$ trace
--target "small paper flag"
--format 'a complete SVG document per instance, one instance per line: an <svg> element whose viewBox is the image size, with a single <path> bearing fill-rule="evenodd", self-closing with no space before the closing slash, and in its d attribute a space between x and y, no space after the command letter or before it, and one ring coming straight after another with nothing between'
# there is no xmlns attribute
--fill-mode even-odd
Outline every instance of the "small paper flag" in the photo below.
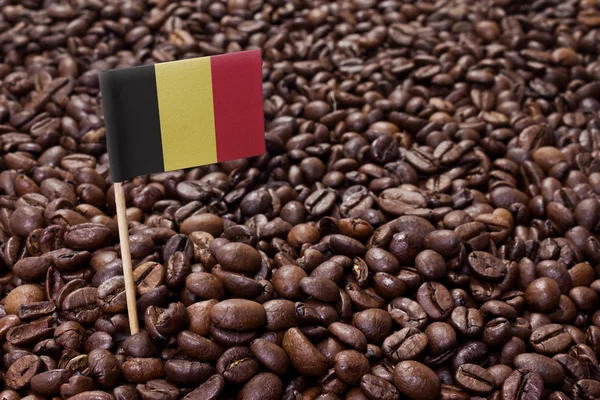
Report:
<svg viewBox="0 0 600 400"><path fill-rule="evenodd" d="M264 127L262 91L262 67L260 49L222 55L191 59L130 68L104 71L100 72L99 77L102 96L112 182L120 182L136 176L159 172L181 169L259 155L265 153Z"/></svg>

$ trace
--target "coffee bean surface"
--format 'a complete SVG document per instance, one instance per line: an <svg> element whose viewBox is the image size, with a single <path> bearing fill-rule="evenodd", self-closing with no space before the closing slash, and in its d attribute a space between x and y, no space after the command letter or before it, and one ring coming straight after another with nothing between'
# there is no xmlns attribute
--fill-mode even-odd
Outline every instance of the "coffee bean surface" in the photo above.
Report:
<svg viewBox="0 0 600 400"><path fill-rule="evenodd" d="M0 399L145 400L252 400L549 399L600 399L600 2L587 0L492 1L260 0L77 0L0 0ZM141 333L130 335L123 272L98 72L252 49L261 49L266 155L134 178L124 183L136 301Z"/></svg>

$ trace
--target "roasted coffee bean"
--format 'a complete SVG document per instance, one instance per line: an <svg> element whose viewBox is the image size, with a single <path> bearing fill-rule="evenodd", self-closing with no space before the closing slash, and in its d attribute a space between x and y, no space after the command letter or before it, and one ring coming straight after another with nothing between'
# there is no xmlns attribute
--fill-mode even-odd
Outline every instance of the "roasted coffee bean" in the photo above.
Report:
<svg viewBox="0 0 600 400"><path fill-rule="evenodd" d="M6 340L11 344L17 346L30 346L40 341L52 336L52 317L45 317L27 324L23 324L10 328L6 334Z"/></svg>
<svg viewBox="0 0 600 400"><path fill-rule="evenodd" d="M515 370L505 381L502 387L502 399L510 399L529 398L533 400L542 399L544 388L544 382L539 373L525 370Z"/></svg>
<svg viewBox="0 0 600 400"><path fill-rule="evenodd" d="M235 346L225 351L217 361L216 368L217 373L222 374L228 384L240 384L246 382L258 372L259 365L252 355L249 348L242 346Z"/></svg>
<svg viewBox="0 0 600 400"><path fill-rule="evenodd" d="M284 375L289 370L290 360L288 356L282 348L276 344L264 339L259 339L253 340L249 347L252 354L262 365L278 375Z"/></svg>
<svg viewBox="0 0 600 400"><path fill-rule="evenodd" d="M121 366L115 356L107 350L101 349L97 349L90 352L88 358L90 373L101 385L107 388L111 388L115 385L121 374Z"/></svg>
<svg viewBox="0 0 600 400"><path fill-rule="evenodd" d="M358 385L365 374L369 372L370 368L369 360L362 354L355 350L343 350L334 356L336 376L342 381L351 385Z"/></svg>
<svg viewBox="0 0 600 400"><path fill-rule="evenodd" d="M438 280L443 279L446 275L447 270L446 264L442 256L438 253L432 250L424 250L417 255L415 259L415 265L419 274L428 280Z"/></svg>
<svg viewBox="0 0 600 400"><path fill-rule="evenodd" d="M541 327L532 332L530 339L530 345L539 353L547 355L551 355L566 351L570 346L572 341L572 337L561 325L555 324L550 324Z"/></svg>
<svg viewBox="0 0 600 400"><path fill-rule="evenodd" d="M24 281L36 281L41 280L45 277L48 270L52 263L52 259L45 257L30 257L18 261L13 267L13 272L16 276Z"/></svg>
<svg viewBox="0 0 600 400"><path fill-rule="evenodd" d="M6 297L5 305L6 313L11 314L17 314L22 306L28 304L41 301L45 298L43 291L37 286L33 285L21 285L10 292Z"/></svg>
<svg viewBox="0 0 600 400"><path fill-rule="evenodd" d="M218 248L213 253L213 255L219 264L224 268L231 271L249 274L257 271L261 263L261 258L259 253L255 249L248 245L243 243L229 243Z"/></svg>
<svg viewBox="0 0 600 400"><path fill-rule="evenodd" d="M18 391L29 387L32 378L43 370L43 364L39 357L32 355L24 355L16 360L7 370L5 378L5 382L8 388L14 390Z"/></svg>
<svg viewBox="0 0 600 400"><path fill-rule="evenodd" d="M62 302L61 307L66 316L70 319L85 325L93 323L101 316L102 312L97 304L97 288L85 287L76 290L66 296Z"/></svg>
<svg viewBox="0 0 600 400"><path fill-rule="evenodd" d="M394 322L403 327L413 327L419 329L424 329L428 320L428 316L420 304L408 298L396 298L389 303L387 307L389 313Z"/></svg>
<svg viewBox="0 0 600 400"><path fill-rule="evenodd" d="M456 371L462 365L467 363L478 364L484 364L488 360L489 354L488 346L484 342L476 341L472 341L466 343L458 348L451 360L451 370Z"/></svg>
<svg viewBox="0 0 600 400"><path fill-rule="evenodd" d="M524 353L515 357L514 362L515 367L519 369L526 369L540 374L545 384L552 385L560 383L564 378L564 371L562 366L554 360L545 356L533 353Z"/></svg>
<svg viewBox="0 0 600 400"><path fill-rule="evenodd" d="M79 224L69 228L65 234L64 240L66 245L76 250L94 250L102 247L110 243L111 237L110 229L104 225L91 223L86 223L82 224Z"/></svg>
<svg viewBox="0 0 600 400"><path fill-rule="evenodd" d="M177 344L187 356L195 360L203 362L216 362L223 353L224 349L208 339L189 331L181 331L177 337Z"/></svg>
<svg viewBox="0 0 600 400"><path fill-rule="evenodd" d="M559 302L560 298L560 289L557 283L553 280L549 278L539 278L529 284L525 292L525 299L528 305L536 311L543 312L549 312L555 309Z"/></svg>
<svg viewBox="0 0 600 400"><path fill-rule="evenodd" d="M275 271L272 278L272 283L274 288L278 295L285 299L292 300L299 299L302 295L302 291L300 285L300 280L307 277L307 275L305 271L299 267L294 265L285 265Z"/></svg>
<svg viewBox="0 0 600 400"><path fill-rule="evenodd" d="M353 314L352 325L360 330L365 336L368 341L374 343L379 343L389 336L392 331L392 319L389 313L386 311L378 309L370 309Z"/></svg>
<svg viewBox="0 0 600 400"><path fill-rule="evenodd" d="M339 298L339 288L334 282L329 279L322 277L307 277L300 280L299 284L304 293L318 300L326 302L336 302Z"/></svg>
<svg viewBox="0 0 600 400"><path fill-rule="evenodd" d="M288 355L294 368L304 374L310 376L319 376L325 373L328 367L326 359L314 346L298 328L290 328L285 334L283 338L283 348Z"/></svg>
<svg viewBox="0 0 600 400"><path fill-rule="evenodd" d="M180 302L176 303L171 303L168 308L163 308L152 306L148 307L145 312L144 317L145 324L149 334L153 339L157 340L161 339L164 340L168 337L174 335L183 329L188 325L188 314L184 305Z"/></svg>
<svg viewBox="0 0 600 400"><path fill-rule="evenodd" d="M335 322L329 325L328 330L330 334L344 344L350 347L354 348L360 352L365 352L367 349L367 341L365 335L358 329L351 325L339 322Z"/></svg>
<svg viewBox="0 0 600 400"><path fill-rule="evenodd" d="M467 364L460 365L455 375L455 380L457 384L465 390L471 393L485 395L490 394L494 389L494 376L484 368L475 364Z"/></svg>
<svg viewBox="0 0 600 400"><path fill-rule="evenodd" d="M450 318L450 322L459 334L469 337L476 337L484 330L484 320L480 311L476 309L459 306L452 311Z"/></svg>
<svg viewBox="0 0 600 400"><path fill-rule="evenodd" d="M367 398L374 400L378 399L385 400L399 400L399 392L391 383L380 377L370 374L366 374L361 378L360 387Z"/></svg>
<svg viewBox="0 0 600 400"><path fill-rule="evenodd" d="M211 319L217 328L234 330L239 331L244 331L262 328L266 322L266 313L262 305L252 301L240 299L232 299L220 302L211 308Z"/></svg>
<svg viewBox="0 0 600 400"><path fill-rule="evenodd" d="M147 293L154 288L160 285L162 285L165 279L165 270L163 266L156 262L150 261L141 264L136 267L133 272L133 279L136 286L136 293L141 296Z"/></svg>
<svg viewBox="0 0 600 400"><path fill-rule="evenodd" d="M469 266L475 275L484 280L502 280L506 274L506 265L499 259L488 253L478 251L474 251L468 256L467 261Z"/></svg>
<svg viewBox="0 0 600 400"><path fill-rule="evenodd" d="M165 364L165 374L168 379L176 384L188 387L194 386L198 384L198 382L203 382L214 373L214 368L208 364L195 361L183 360L176 360L170 359Z"/></svg>
<svg viewBox="0 0 600 400"><path fill-rule="evenodd" d="M173 384L166 380L162 379L155 379L148 382L144 384L140 384L136 385L136 389L139 394L142 398L149 398L153 397L160 396L165 399L177 399L179 396L179 389Z"/></svg>
<svg viewBox="0 0 600 400"><path fill-rule="evenodd" d="M417 292L417 301L423 308L423 309L432 320L441 320L446 318L451 314L453 307L452 297L446 288L442 285L436 282L427 282L420 286Z"/></svg>
<svg viewBox="0 0 600 400"><path fill-rule="evenodd" d="M418 358L427 347L427 336L416 328L404 328L399 331L394 333L386 338L383 342L382 348L384 356L390 360L390 361L397 362L404 360L413 360Z"/></svg>
<svg viewBox="0 0 600 400"><path fill-rule="evenodd" d="M427 327L424 333L426 334L428 346L432 355L439 355L452 350L457 346L457 340L456 333L450 325L442 322L435 322Z"/></svg>
<svg viewBox="0 0 600 400"><path fill-rule="evenodd" d="M218 276L222 280L226 290L231 293L235 293L239 297L249 298L253 299L261 295L263 291L263 286L258 282L253 279L241 274L234 272L230 272L225 270L219 266L215 266L212 270L211 273Z"/></svg>
<svg viewBox="0 0 600 400"><path fill-rule="evenodd" d="M113 350L115 343L111 335L107 332L101 331L97 331L91 335L87 338L84 344L84 350L88 353L95 349L100 349Z"/></svg>
<svg viewBox="0 0 600 400"><path fill-rule="evenodd" d="M396 365L393 375L393 382L399 392L411 398L420 400L435 399L439 397L441 390L441 385L440 378L428 367L416 361L402 361Z"/></svg>
<svg viewBox="0 0 600 400"><path fill-rule="evenodd" d="M100 309L105 313L118 313L126 310L127 306L125 295L125 282L123 276L116 276L106 280L98 287L97 296L97 302Z"/></svg>
<svg viewBox="0 0 600 400"><path fill-rule="evenodd" d="M184 397L184 399L189 400L199 400L203 399L210 400L215 400L220 396L224 389L225 385L225 381L222 375L217 374L212 376L205 382Z"/></svg>
<svg viewBox="0 0 600 400"><path fill-rule="evenodd" d="M85 330L79 323L72 321L67 322L63 323L56 328L54 332L54 337L57 343L61 346L66 349L70 349L77 350L81 348L84 342L86 334Z"/></svg>
<svg viewBox="0 0 600 400"><path fill-rule="evenodd" d="M121 365L122 374L127 381L133 383L142 383L150 380L159 378L163 375L164 369L162 361L158 359L150 358L131 358Z"/></svg>
<svg viewBox="0 0 600 400"><path fill-rule="evenodd" d="M192 294L203 299L213 299L222 300L225 296L225 289L223 280L216 275L205 272L193 272L186 277L185 286Z"/></svg>
<svg viewBox="0 0 600 400"><path fill-rule="evenodd" d="M67 382L62 384L60 387L60 395L63 397L69 397L74 396L80 393L92 390L95 384L94 380L89 377L81 375L74 375L69 378Z"/></svg>

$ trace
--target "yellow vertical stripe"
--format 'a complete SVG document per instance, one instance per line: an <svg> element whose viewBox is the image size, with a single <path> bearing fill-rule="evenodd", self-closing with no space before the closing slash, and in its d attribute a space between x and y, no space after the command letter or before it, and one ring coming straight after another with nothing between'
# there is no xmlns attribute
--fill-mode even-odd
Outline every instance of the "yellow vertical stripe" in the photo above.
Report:
<svg viewBox="0 0 600 400"><path fill-rule="evenodd" d="M213 101L211 65L209 57L156 64L155 69L162 145L165 171L215 163L217 159Z"/></svg>

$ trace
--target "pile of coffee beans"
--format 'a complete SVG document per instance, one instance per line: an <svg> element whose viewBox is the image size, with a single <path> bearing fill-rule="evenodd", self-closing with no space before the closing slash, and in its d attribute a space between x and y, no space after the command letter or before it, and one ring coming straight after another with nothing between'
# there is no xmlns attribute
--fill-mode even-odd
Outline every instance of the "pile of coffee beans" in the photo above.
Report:
<svg viewBox="0 0 600 400"><path fill-rule="evenodd" d="M599 399L600 393L600 3L594 0L67 0L0 0L0 399L147 400L259 400ZM262 48L267 155L133 179L125 185L140 333L130 335L97 71L257 48Z"/></svg>

